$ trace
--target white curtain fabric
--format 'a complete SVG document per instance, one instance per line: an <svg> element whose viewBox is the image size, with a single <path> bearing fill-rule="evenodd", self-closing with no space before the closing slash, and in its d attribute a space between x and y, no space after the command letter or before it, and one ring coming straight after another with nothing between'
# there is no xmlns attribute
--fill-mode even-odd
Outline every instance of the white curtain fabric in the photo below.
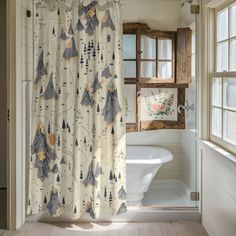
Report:
<svg viewBox="0 0 236 236"><path fill-rule="evenodd" d="M98 218L103 214L118 214L126 212L126 197L125 128L123 102L122 41L122 24L120 14L120 5L114 1L103 4L96 1L85 2L69 0L34 0L34 57L35 73L33 93L32 116L32 140L29 173L29 183L28 214L34 214L46 210L52 216L58 216L65 213L76 219L86 212L93 218Z"/></svg>

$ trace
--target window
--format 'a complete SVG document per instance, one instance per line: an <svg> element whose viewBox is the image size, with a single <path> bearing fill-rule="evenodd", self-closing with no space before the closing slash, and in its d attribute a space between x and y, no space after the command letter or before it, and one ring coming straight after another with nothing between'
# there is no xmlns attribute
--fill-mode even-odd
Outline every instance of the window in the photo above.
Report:
<svg viewBox="0 0 236 236"><path fill-rule="evenodd" d="M215 72L212 73L211 78L211 140L230 150L231 151L235 152L236 142L236 2L222 9L216 11L215 20L216 18L216 31L215 62Z"/></svg>
<svg viewBox="0 0 236 236"><path fill-rule="evenodd" d="M160 129L167 128L181 129L185 128L185 116L184 112L178 113L178 105L184 105L185 99L185 90L191 77L191 72L189 76L182 76L180 84L176 75L176 69L188 73L191 66L191 36L189 28L185 28L175 32L164 32L152 30L145 24L133 23L124 23L123 46L124 75L125 85L126 125L128 131L134 131ZM181 56L181 62L177 68L176 59L176 54ZM176 40L180 35L179 43L180 47L176 47Z"/></svg>

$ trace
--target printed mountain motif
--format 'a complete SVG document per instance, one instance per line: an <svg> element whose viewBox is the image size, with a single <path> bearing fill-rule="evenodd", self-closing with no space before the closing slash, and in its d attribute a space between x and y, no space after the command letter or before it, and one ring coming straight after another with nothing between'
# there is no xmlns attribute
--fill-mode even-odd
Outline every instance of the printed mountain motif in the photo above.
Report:
<svg viewBox="0 0 236 236"><path fill-rule="evenodd" d="M55 188L53 188L53 190L51 192L50 200L47 206L48 209L51 216L57 216L59 213L61 206L60 201L59 203L58 190Z"/></svg>
<svg viewBox="0 0 236 236"><path fill-rule="evenodd" d="M127 212L127 208L125 203L122 203L117 213L117 215L122 214Z"/></svg>
<svg viewBox="0 0 236 236"><path fill-rule="evenodd" d="M63 58L68 60L70 59L78 56L78 51L77 51L74 38L72 37L68 43L67 42L66 48L63 54Z"/></svg>
<svg viewBox="0 0 236 236"><path fill-rule="evenodd" d="M92 87L92 93L94 93L101 88L100 81L99 83L98 76L98 71L95 76L95 77Z"/></svg>
<svg viewBox="0 0 236 236"><path fill-rule="evenodd" d="M97 163L95 173L95 175L96 179L99 175L103 175L104 174L101 166L99 166L99 163Z"/></svg>
<svg viewBox="0 0 236 236"><path fill-rule="evenodd" d="M36 85L42 77L42 76L47 75L47 71L45 66L44 63L44 51L42 51L39 57L39 59L37 69L37 77L35 81L34 82Z"/></svg>
<svg viewBox="0 0 236 236"><path fill-rule="evenodd" d="M79 32L80 31L84 30L85 28L80 19L79 18L76 26L76 28Z"/></svg>
<svg viewBox="0 0 236 236"><path fill-rule="evenodd" d="M74 33L72 25L70 23L70 26L68 30L68 34L73 35Z"/></svg>
<svg viewBox="0 0 236 236"><path fill-rule="evenodd" d="M101 22L102 24L102 30L107 27L111 29L111 30L115 30L116 29L114 24L111 18L110 11L108 10L107 9L103 17Z"/></svg>
<svg viewBox="0 0 236 236"><path fill-rule="evenodd" d="M122 186L118 193L119 198L123 200L125 200L127 195L125 190L124 187L125 186Z"/></svg>
<svg viewBox="0 0 236 236"><path fill-rule="evenodd" d="M115 91L108 90L106 97L106 101L105 106L103 110L103 112L104 118L107 123L111 123L114 122L115 119L117 114L122 110L119 103L117 89L113 90Z"/></svg>
<svg viewBox="0 0 236 236"><path fill-rule="evenodd" d="M50 170L49 165L49 164L51 160L55 160L57 158L55 153L54 152L48 144L46 139L45 130L44 126L41 124L39 124L37 129L33 143L31 146L31 154L36 154L36 157L34 167L38 169L37 176L41 181L45 181L43 180L48 177L48 174Z"/></svg>
<svg viewBox="0 0 236 236"><path fill-rule="evenodd" d="M92 161L89 166L88 169L87 175L85 179L84 178L83 183L85 186L86 187L89 185L97 186L97 181L96 181L94 172L93 167L94 164L93 161Z"/></svg>
<svg viewBox="0 0 236 236"><path fill-rule="evenodd" d="M46 100L54 98L57 99L58 97L58 95L54 88L53 82L52 78L53 80L53 73L51 73L48 84L43 95L42 95Z"/></svg>
<svg viewBox="0 0 236 236"><path fill-rule="evenodd" d="M63 40L65 40L69 39L69 35L68 37L67 35L64 31L62 27L61 33L59 38Z"/></svg>
<svg viewBox="0 0 236 236"><path fill-rule="evenodd" d="M95 103L95 102L89 93L89 90L86 88L85 87L81 102L81 104L86 106L90 106L92 107Z"/></svg>
<svg viewBox="0 0 236 236"><path fill-rule="evenodd" d="M79 15L85 14L86 26L86 33L90 36L92 36L96 28L99 24L99 22L96 13L96 6L98 3L97 1L93 1L93 2L86 6L80 6L79 11Z"/></svg>
<svg viewBox="0 0 236 236"><path fill-rule="evenodd" d="M111 77L112 75L110 71L110 70L109 66L106 66L102 72L102 77L105 77L107 79Z"/></svg>

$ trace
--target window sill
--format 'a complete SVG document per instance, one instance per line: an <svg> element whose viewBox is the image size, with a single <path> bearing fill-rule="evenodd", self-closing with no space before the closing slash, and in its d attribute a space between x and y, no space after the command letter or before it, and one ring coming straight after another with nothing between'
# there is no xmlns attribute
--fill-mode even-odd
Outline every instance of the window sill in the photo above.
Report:
<svg viewBox="0 0 236 236"><path fill-rule="evenodd" d="M221 147L212 142L208 141L201 140L201 143L206 146L213 150L225 158L236 164L236 155L233 154Z"/></svg>

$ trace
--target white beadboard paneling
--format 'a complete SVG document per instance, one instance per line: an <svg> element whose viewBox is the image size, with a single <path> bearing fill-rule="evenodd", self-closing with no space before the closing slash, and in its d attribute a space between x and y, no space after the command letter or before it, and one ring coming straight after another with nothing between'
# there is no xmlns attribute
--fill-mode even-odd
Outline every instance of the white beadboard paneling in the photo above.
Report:
<svg viewBox="0 0 236 236"><path fill-rule="evenodd" d="M219 236L223 235L228 236L234 236L236 231L236 193L235 189L236 183L236 163L226 158L227 154L226 152L224 156L220 150L220 148L212 145L211 147L206 144L202 144L202 182L203 180L202 189L202 211L203 223L208 232L210 236Z"/></svg>
<svg viewBox="0 0 236 236"><path fill-rule="evenodd" d="M182 164L182 151L181 140L182 130L168 130L167 129L163 130L145 131L139 132L135 132L127 133L127 145L149 145L158 146L166 149L170 151L173 155L173 160L167 163L163 164L163 165L159 170L155 178L156 179L181 179L182 177L182 171L183 173L181 162Z"/></svg>

